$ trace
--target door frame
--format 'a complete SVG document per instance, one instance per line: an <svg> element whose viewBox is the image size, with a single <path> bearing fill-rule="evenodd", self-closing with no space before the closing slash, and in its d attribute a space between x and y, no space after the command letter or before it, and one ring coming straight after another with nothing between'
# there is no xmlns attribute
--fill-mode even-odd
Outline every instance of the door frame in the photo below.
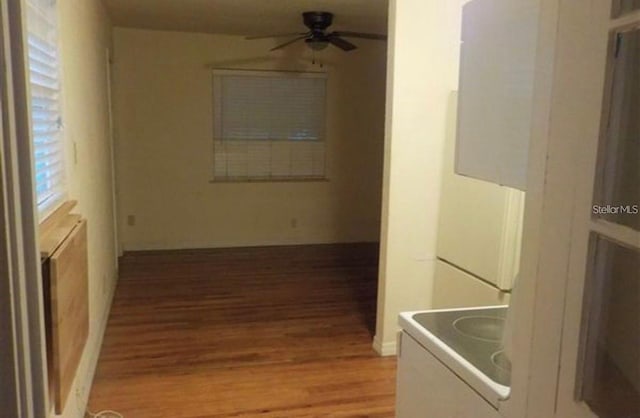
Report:
<svg viewBox="0 0 640 418"><path fill-rule="evenodd" d="M0 328L7 337L0 346L0 404L9 415L21 418L46 418L48 411L48 391L46 361L46 343L44 321L43 287L37 243L37 217L33 184L33 160L30 140L26 50L24 44L24 16L21 0L10 0L0 4L0 97L0 183L2 187L0 193L0 290Z"/></svg>
<svg viewBox="0 0 640 418"><path fill-rule="evenodd" d="M8 124L4 122L7 118L6 89L8 76L3 76L0 80L0 187L1 194L0 199L0 333L3 337L3 342L0 346L0 403L9 415L18 417L23 407L19 394L28 388L21 384L19 376L23 375L18 356L16 328L18 324L15 309L11 295L14 294L9 251L12 247L8 229L9 221L7 215L7 184L5 172L7 166L5 156L5 150L9 135ZM7 19L7 10L6 3L1 3L0 8L0 74L7 75L7 54L5 54L7 35L6 31Z"/></svg>
<svg viewBox="0 0 640 418"><path fill-rule="evenodd" d="M563 0L558 2L556 10L557 16L555 58L552 81L553 88L550 100L546 185L544 217L540 226L542 243L536 277L535 307L533 313L529 386L526 417L558 417L558 398L562 395L558 380L560 370L570 366L561 358L563 336L580 326L579 321L570 324L563 322L568 300L575 296L568 280L573 260L584 244L575 234L575 216L589 216L591 205L583 205L584 186L593 181L584 168L594 164L589 148L599 137L606 48L606 39L599 37L599 22L595 17L604 8L609 8L612 0Z"/></svg>

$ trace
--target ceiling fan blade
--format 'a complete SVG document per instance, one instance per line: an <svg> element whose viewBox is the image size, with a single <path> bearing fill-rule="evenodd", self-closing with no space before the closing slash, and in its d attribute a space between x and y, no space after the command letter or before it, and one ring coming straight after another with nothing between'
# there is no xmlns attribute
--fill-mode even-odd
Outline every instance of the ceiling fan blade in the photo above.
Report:
<svg viewBox="0 0 640 418"><path fill-rule="evenodd" d="M307 32L303 33L296 32L294 33L283 33L267 35L253 36L248 36L244 38L247 40L254 40L270 38L286 37L297 36L301 36L303 35L307 36L311 34L311 32Z"/></svg>
<svg viewBox="0 0 640 418"><path fill-rule="evenodd" d="M337 31L330 34L336 36L349 37L366 39L379 40L387 40L387 35L376 34L344 31Z"/></svg>
<svg viewBox="0 0 640 418"><path fill-rule="evenodd" d="M277 46L269 50L272 51L273 51L281 49L290 45L296 42L304 39L308 37L307 36L306 33L304 36L300 36L289 41L283 44Z"/></svg>
<svg viewBox="0 0 640 418"><path fill-rule="evenodd" d="M339 37L335 36L331 36L328 38L330 43L343 50L348 52L357 48L354 44Z"/></svg>

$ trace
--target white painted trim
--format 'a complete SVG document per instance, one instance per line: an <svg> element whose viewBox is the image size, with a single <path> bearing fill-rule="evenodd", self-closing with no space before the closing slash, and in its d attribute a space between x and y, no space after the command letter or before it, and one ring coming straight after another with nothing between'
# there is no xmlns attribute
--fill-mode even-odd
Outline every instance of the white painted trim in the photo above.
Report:
<svg viewBox="0 0 640 418"><path fill-rule="evenodd" d="M536 303L539 298L537 277L540 269L540 258L543 247L542 243L543 235L540 227L548 213L545 203L547 194L547 175L549 168L548 155L551 118L551 107L554 90L554 77L557 52L558 19L560 0L540 0L538 45L537 50L533 114L527 180L521 259L519 277L511 300L510 315L513 319L511 349L512 364L511 397L500 405L500 415L507 417L545 417L553 415L547 413L546 405L536 405L531 402L530 390L534 385L531 380L532 370L531 362L534 354L531 344L534 333L534 319ZM532 410L537 407L537 414Z"/></svg>
<svg viewBox="0 0 640 418"><path fill-rule="evenodd" d="M109 128L109 143L111 156L110 160L111 172L111 185L113 220L113 231L115 250L114 259L115 271L118 271L118 257L122 255L122 246L119 239L118 216L118 204L116 158L116 141L113 106L112 73L112 58L110 49L106 49L105 53L106 77L107 104Z"/></svg>
<svg viewBox="0 0 640 418"><path fill-rule="evenodd" d="M210 250L232 248L278 247L305 245L311 246L316 245L349 244L378 244L378 241L350 240L337 240L331 239L322 241L320 240L311 241L294 239L289 241L275 242L274 241L229 243L221 244L206 242L194 242L178 241L169 246L164 244L155 242L151 243L137 243L131 244L124 242L122 246L123 253L131 252L150 251L169 251Z"/></svg>
<svg viewBox="0 0 640 418"><path fill-rule="evenodd" d="M509 189L506 196L506 201L504 215L504 219L501 240L500 256L498 270L497 282L496 284L499 289L508 291L513 289L519 271L522 240L523 218L525 202L525 193L515 189Z"/></svg>
<svg viewBox="0 0 640 418"><path fill-rule="evenodd" d="M640 21L640 10L639 10L624 15L616 19L609 22L609 29L613 29L617 28L631 24L634 24Z"/></svg>
<svg viewBox="0 0 640 418"><path fill-rule="evenodd" d="M611 26L609 1L595 2L580 15L581 19L571 22L571 28L577 33L583 33L581 43L572 42L572 52L588 60L588 64L577 62L574 67L568 66L563 70L575 80L574 90L583 94L575 94L575 100L579 101L584 109L567 100L566 104L579 113L587 123L589 130L573 140L575 154L572 169L576 177L573 204L574 210L563 221L571 223L571 248L566 277L563 284L566 288L566 298L557 319L563 323L559 344L559 369L557 375L556 418L595 418L596 414L582 401L580 381L583 375L581 343L586 342L582 325L589 314L597 316L599 292L585 294L588 272L593 264L595 253L590 245L590 235L593 230L606 238L635 249L640 248L640 233L630 228L600 219L593 219L589 210L594 202L594 179L598 179L598 154L604 150L604 145L610 134L607 129L612 84L615 41L610 35ZM624 18L625 25L637 26L640 22L640 12ZM579 0L569 1L569 7L576 6ZM575 76L579 63L582 74ZM591 89L582 89L586 85L590 85Z"/></svg>
<svg viewBox="0 0 640 418"><path fill-rule="evenodd" d="M598 234L603 235L611 239L618 241L622 244L632 248L636 248L640 246L640 231L637 231L629 227L601 219L596 219L590 221L590 229Z"/></svg>
<svg viewBox="0 0 640 418"><path fill-rule="evenodd" d="M27 61L23 27L25 20L21 1L2 2L2 52L1 57L3 66L2 79L3 126L2 145L3 170L1 174L4 213L2 219L5 231L2 238L6 257L4 266L11 266L6 277L12 289L11 302L13 329L14 359L17 405L8 404L7 408L19 407L14 416L21 418L40 418L46 415L48 399L43 303L43 293L39 252L37 248L37 213L32 173L33 159L30 137L28 99ZM6 412L4 403L2 403L2 414Z"/></svg>
<svg viewBox="0 0 640 418"><path fill-rule="evenodd" d="M11 219L9 217L7 211L9 205L7 193L7 177L5 173L6 162L5 157L5 151L10 145L10 131L8 121L4 119L8 117L9 98L2 95L0 99L0 333L3 341L0 345L0 405L7 416L21 416L21 392L26 389L21 385L18 340L18 336L16 330L18 317L11 297L14 293L12 278L14 275L10 252L13 246L9 232ZM9 69L7 64L9 57L6 52L8 48L7 17L7 5L3 2L0 6L0 72L3 76L0 80L0 92L6 91L5 85L9 84Z"/></svg>
<svg viewBox="0 0 640 418"><path fill-rule="evenodd" d="M382 342L378 336L379 335L375 335L373 342L373 348L377 354L384 357L389 356L395 356L397 353L398 343L395 341Z"/></svg>
<svg viewBox="0 0 640 418"><path fill-rule="evenodd" d="M562 350L568 347L569 342L562 337L579 329L579 321L562 322L564 315L569 313L570 300L582 297L570 282L576 255L582 252L585 242L577 238L575 216L579 211L585 218L590 216L591 203L583 204L581 197L586 180L590 182L589 189L593 189L593 176L586 176L583 167L590 164L589 149L598 140L601 99L604 74L603 64L606 42L596 34L601 30L601 14L608 14L606 0L586 3L580 0L553 0L550 5L554 8L557 34L554 44L555 53L553 59L552 88L549 100L549 119L544 162L537 163L546 165L543 188L542 215L538 224L538 255L534 272L529 271L529 279L533 279L535 288L531 321L533 327L527 350L529 354L526 415L519 415L533 418L544 417L568 418L572 415L559 413L559 399L567 394L559 380L559 372L565 372L576 365L569 358L561 359ZM577 416L585 418L590 415L583 414ZM514 353L518 353L518 347L514 347Z"/></svg>

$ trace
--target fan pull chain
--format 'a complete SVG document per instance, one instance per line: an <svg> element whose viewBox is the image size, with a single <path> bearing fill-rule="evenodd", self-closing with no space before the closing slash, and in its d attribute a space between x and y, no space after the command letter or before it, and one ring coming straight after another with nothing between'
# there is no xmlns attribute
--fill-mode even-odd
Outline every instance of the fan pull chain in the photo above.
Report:
<svg viewBox="0 0 640 418"><path fill-rule="evenodd" d="M312 51L312 65L316 65L316 52L314 51ZM324 68L324 65L322 61L320 60L317 61L317 62L320 68Z"/></svg>

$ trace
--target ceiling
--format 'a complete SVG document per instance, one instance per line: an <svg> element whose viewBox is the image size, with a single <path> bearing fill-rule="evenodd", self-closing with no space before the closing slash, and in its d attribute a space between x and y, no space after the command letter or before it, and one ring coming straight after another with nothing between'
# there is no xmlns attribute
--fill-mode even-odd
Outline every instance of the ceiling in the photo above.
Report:
<svg viewBox="0 0 640 418"><path fill-rule="evenodd" d="M302 23L301 12L314 10L334 12L334 24L330 29L386 33L388 0L103 0L109 11L115 26L150 29L242 35L256 35L287 32L302 32L306 30Z"/></svg>

